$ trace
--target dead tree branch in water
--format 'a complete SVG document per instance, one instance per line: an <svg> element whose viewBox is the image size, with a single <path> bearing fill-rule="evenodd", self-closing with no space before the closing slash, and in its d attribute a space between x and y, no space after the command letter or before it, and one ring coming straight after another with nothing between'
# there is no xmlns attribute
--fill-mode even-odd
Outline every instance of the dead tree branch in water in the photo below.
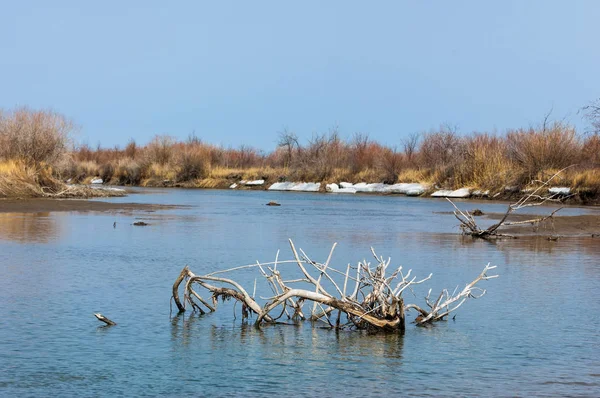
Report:
<svg viewBox="0 0 600 398"><path fill-rule="evenodd" d="M552 211L549 215L535 218L529 220L512 222L507 221L508 217L514 212L523 208L543 205L547 202L560 202L567 197L557 193L542 195L541 193L555 177L568 168L573 166L570 166L559 171L545 181L536 181L541 183L536 189L525 195L515 203L510 204L500 221L485 229L480 228L471 214L467 211L460 210L450 199L446 198L452 205L455 209L453 213L460 223L460 227L464 235L469 235L477 238L488 239L507 237L508 238L514 238L514 236L506 234L499 233L499 229L504 226L527 224L538 225L547 220L552 219L557 212L562 209L562 207Z"/></svg>
<svg viewBox="0 0 600 398"><path fill-rule="evenodd" d="M100 313L94 313L94 316L100 321L105 323L107 327L108 326L116 326L117 324L111 320Z"/></svg>
<svg viewBox="0 0 600 398"><path fill-rule="evenodd" d="M412 275L412 269L404 273L402 265L389 274L391 260L378 255L371 249L376 265L366 261L361 262L355 267L347 266L344 271L332 267L330 263L336 244L334 244L325 263L314 262L302 249L297 250L293 242L289 241L294 260L279 261L279 251L274 262L253 264L215 272L204 275L196 275L186 265L178 276L173 286L172 297L181 313L189 306L196 312L203 313L217 310L218 299L226 300L233 299L242 303L242 319L248 319L252 314L256 315L255 325L259 327L264 324L276 324L284 315L287 319L321 321L329 327L338 329L389 330L401 331L405 329L405 315L407 310L416 309L419 315L415 322L420 325L431 323L444 319L449 313L459 308L467 298L477 298L485 295L485 290L474 286L480 281L494 278L498 275L487 276L487 271L496 268L488 264L480 275L461 291L451 294L445 289L434 303L429 301L431 290L425 300L430 309L426 310L415 304L404 304L403 292L430 279L433 274L421 279ZM215 275L257 267L272 292L271 296L261 299L265 302L261 305L255 300L255 294L250 295L241 285L233 280ZM297 272L293 279L283 279L282 267L295 265L289 273ZM310 316L304 313L305 302L311 302L313 306L309 306ZM178 294L182 283L184 293L182 302ZM206 299L198 292L208 293L210 298Z"/></svg>

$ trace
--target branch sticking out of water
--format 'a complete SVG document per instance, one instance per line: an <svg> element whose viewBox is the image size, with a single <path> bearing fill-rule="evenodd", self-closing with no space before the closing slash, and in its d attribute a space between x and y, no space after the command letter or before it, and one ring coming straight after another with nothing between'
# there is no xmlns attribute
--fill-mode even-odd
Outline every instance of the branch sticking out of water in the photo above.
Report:
<svg viewBox="0 0 600 398"><path fill-rule="evenodd" d="M343 272L330 264L336 244L334 244L325 263L314 262L302 249L297 250L293 242L289 240L294 261L279 261L279 251L274 262L262 263L232 268L203 275L196 275L186 265L174 283L172 296L180 312L184 312L187 305L200 314L217 309L218 299L226 300L233 299L242 303L242 319L248 319L252 314L256 315L255 325L276 324L284 316L293 320L309 320L323 322L331 328L400 331L405 330L405 312L414 308L420 314L415 321L419 326L442 320L461 306L469 298L480 298L486 291L475 286L480 281L495 278L499 275L487 275L487 271L497 268L488 264L479 276L459 292L450 294L448 290L443 290L435 302L429 302L429 294L425 300L431 310L426 310L415 304L405 304L402 292L430 279L432 274L420 279L412 275L412 269L405 273L402 266L387 274L391 259L379 256L371 249L376 262L374 266L365 260L357 264L355 276L351 275L351 268L349 264ZM271 296L262 298L266 302L261 306L256 300L256 291L252 296L235 280L214 275L232 272L253 267L257 267L271 289ZM301 278L287 279L282 278L282 267L295 265L296 272L301 274ZM306 301L312 302L309 316L305 315L303 306ZM209 301L201 296L201 290L211 295ZM179 291L182 284L184 294L183 303L179 297ZM347 289L349 285L355 285L350 294Z"/></svg>
<svg viewBox="0 0 600 398"><path fill-rule="evenodd" d="M545 181L536 181L541 184L535 189L520 199L516 202L509 205L505 213L499 222L494 224L486 229L481 229L476 222L473 216L467 211L463 211L456 206L450 199L446 198L452 205L455 209L453 213L460 223L460 227L464 235L469 235L477 238L488 239L507 237L508 238L513 238L515 236L499 233L499 229L504 226L523 224L539 225L546 220L552 220L554 216L562 207L552 211L549 215L519 222L508 222L507 220L510 214L518 210L523 208L543 205L547 202L560 202L569 196L565 197L558 194L550 194L542 195L541 191L547 187L551 181L561 173L572 166L568 166L555 174Z"/></svg>
<svg viewBox="0 0 600 398"><path fill-rule="evenodd" d="M116 326L117 324L111 320L100 313L94 313L94 315L99 321L103 322L108 326Z"/></svg>

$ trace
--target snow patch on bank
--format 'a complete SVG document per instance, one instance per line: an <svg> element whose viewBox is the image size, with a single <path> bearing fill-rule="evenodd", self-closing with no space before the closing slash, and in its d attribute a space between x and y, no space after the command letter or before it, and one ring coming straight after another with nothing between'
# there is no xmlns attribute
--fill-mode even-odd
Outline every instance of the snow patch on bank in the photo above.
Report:
<svg viewBox="0 0 600 398"><path fill-rule="evenodd" d="M280 191L291 191L312 192L318 192L320 187L320 183L288 182L279 182L271 185L267 190Z"/></svg>
<svg viewBox="0 0 600 398"><path fill-rule="evenodd" d="M438 197L459 198L466 198L470 197L471 193L471 192L469 188L460 188L462 189L452 190L439 190L431 194L431 197Z"/></svg>
<svg viewBox="0 0 600 398"><path fill-rule="evenodd" d="M428 190L429 186L417 183L402 183L390 185L381 183L368 183L362 182L355 184L340 181L339 185L336 183L330 183L325 186L327 192L332 193L343 193L347 194L362 193L397 194L403 194L409 196L420 196ZM271 185L267 190L280 191L291 191L318 192L320 187L320 183L277 182Z"/></svg>
<svg viewBox="0 0 600 398"><path fill-rule="evenodd" d="M246 181L244 185L249 186L259 186L263 185L265 181L264 179L259 179L261 180Z"/></svg>
<svg viewBox="0 0 600 398"><path fill-rule="evenodd" d="M355 189L351 187L345 187L339 188L341 187L337 185L339 184L331 183L333 184L327 184L326 187L326 191L332 193L341 193L352 194L356 193L356 189Z"/></svg>

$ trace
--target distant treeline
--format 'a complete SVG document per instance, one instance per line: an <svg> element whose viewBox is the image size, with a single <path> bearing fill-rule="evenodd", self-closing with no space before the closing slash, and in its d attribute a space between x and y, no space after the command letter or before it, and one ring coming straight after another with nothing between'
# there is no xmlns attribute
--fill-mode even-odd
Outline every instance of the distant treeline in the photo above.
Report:
<svg viewBox="0 0 600 398"><path fill-rule="evenodd" d="M365 134L355 134L346 140L336 129L316 135L302 143L294 132L286 131L278 134L278 145L268 153L251 147L225 148L204 142L195 135L182 141L167 135L156 136L147 144L141 145L132 140L123 148L93 148L71 142L72 123L62 116L49 112L19 109L0 114L0 162L16 161L28 167L51 167L53 175L63 180L85 182L94 177L100 177L107 183L121 185L223 187L241 179L265 179L269 183L281 181L340 182L423 182L447 188L469 187L496 190L509 186L525 186L534 180L543 180L561 168L575 164L561 175L556 184L600 193L600 137L598 133L578 134L573 127L563 123L543 123L539 126L509 130L501 134L483 133L460 134L455 128L443 126L436 130L407 136L392 147L375 142Z"/></svg>

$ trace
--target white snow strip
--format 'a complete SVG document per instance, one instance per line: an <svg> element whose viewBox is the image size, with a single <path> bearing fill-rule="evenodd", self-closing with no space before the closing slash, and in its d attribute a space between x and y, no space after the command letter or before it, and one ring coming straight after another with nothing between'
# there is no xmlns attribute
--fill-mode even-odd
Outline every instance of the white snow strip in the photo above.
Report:
<svg viewBox="0 0 600 398"><path fill-rule="evenodd" d="M297 183L291 189L291 191L316 192L318 192L320 187L320 183Z"/></svg>
<svg viewBox="0 0 600 398"><path fill-rule="evenodd" d="M417 196L421 195L426 191L428 187L422 184L416 183L397 183L399 184L389 185L385 187L384 191L390 193L404 194L410 196Z"/></svg>
<svg viewBox="0 0 600 398"><path fill-rule="evenodd" d="M431 194L432 197L439 197L460 198L466 198L470 196L470 189L468 188L462 188L453 191L451 190L439 190Z"/></svg>
<svg viewBox="0 0 600 398"><path fill-rule="evenodd" d="M291 187L296 183L290 182L279 182L272 184L268 189L268 190L281 191L287 191L291 190Z"/></svg>
<svg viewBox="0 0 600 398"><path fill-rule="evenodd" d="M553 188L549 188L549 193L552 194L566 195L570 194L570 188L568 187L551 187Z"/></svg>
<svg viewBox="0 0 600 398"><path fill-rule="evenodd" d="M326 191L332 193L343 193L352 194L356 193L356 189L352 188L353 187L340 188L337 184L333 183L331 184L327 184L326 187Z"/></svg>
<svg viewBox="0 0 600 398"><path fill-rule="evenodd" d="M247 181L245 184L247 186L259 186L264 184L265 180L262 179L260 180Z"/></svg>
<svg viewBox="0 0 600 398"><path fill-rule="evenodd" d="M416 188L412 189L408 189L405 194L407 196L420 196L426 191L423 189L419 188Z"/></svg>
<svg viewBox="0 0 600 398"><path fill-rule="evenodd" d="M369 184L362 182L360 183L355 184L351 187L357 191L355 192L370 193L381 193L385 192L385 189L386 185L382 183L373 183Z"/></svg>
<svg viewBox="0 0 600 398"><path fill-rule="evenodd" d="M314 192L318 192L320 187L320 183L309 183L287 182L279 182L271 185L267 190L282 191L293 191Z"/></svg>
<svg viewBox="0 0 600 398"><path fill-rule="evenodd" d="M437 191L432 193L431 196L432 197L446 197L452 193L452 191L450 190L439 190Z"/></svg>

